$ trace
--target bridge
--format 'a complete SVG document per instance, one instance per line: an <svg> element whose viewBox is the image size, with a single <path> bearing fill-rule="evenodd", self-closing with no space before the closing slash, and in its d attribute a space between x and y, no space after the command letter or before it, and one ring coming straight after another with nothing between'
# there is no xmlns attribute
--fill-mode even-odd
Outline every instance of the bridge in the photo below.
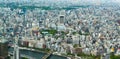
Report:
<svg viewBox="0 0 120 59"><path fill-rule="evenodd" d="M46 59L54 52L52 51L50 52L44 56L43 55L42 59Z"/></svg>

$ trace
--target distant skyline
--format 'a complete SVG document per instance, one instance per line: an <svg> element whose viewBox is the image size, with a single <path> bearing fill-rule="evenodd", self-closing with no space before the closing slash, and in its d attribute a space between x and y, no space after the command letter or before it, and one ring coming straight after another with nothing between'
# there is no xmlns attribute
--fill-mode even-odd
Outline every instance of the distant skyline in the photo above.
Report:
<svg viewBox="0 0 120 59"><path fill-rule="evenodd" d="M63 1L75 2L79 2L81 1L84 2L97 2L95 3L100 2L120 2L120 0L0 0L1 1L36 1L34 2L41 1L60 1L58 2Z"/></svg>
<svg viewBox="0 0 120 59"><path fill-rule="evenodd" d="M48 2L64 2L77 3L82 3L82 2L95 4L108 3L109 2L120 3L120 0L0 0L1 1L10 1L8 2L12 1L10 2L16 2L16 1L20 2L24 1L25 2L31 2L29 1L34 2L42 2L40 1Z"/></svg>

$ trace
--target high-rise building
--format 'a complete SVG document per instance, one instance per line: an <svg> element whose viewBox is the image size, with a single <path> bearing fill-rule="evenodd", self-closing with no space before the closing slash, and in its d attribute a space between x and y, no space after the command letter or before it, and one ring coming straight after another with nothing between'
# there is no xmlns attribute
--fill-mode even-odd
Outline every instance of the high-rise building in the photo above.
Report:
<svg viewBox="0 0 120 59"><path fill-rule="evenodd" d="M65 19L65 16L64 15L60 15L59 18L60 23L64 23Z"/></svg>
<svg viewBox="0 0 120 59"><path fill-rule="evenodd" d="M0 59L4 59L7 58L8 54L8 47L7 43L0 42Z"/></svg>
<svg viewBox="0 0 120 59"><path fill-rule="evenodd" d="M60 23L64 23L65 19L65 10L61 10L63 11L60 11L60 15L59 18Z"/></svg>

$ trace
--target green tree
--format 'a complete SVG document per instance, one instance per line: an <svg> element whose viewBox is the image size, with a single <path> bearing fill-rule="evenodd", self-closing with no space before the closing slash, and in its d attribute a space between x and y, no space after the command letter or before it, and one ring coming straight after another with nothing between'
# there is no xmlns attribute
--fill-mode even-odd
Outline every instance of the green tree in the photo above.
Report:
<svg viewBox="0 0 120 59"><path fill-rule="evenodd" d="M74 48L78 47L78 44L74 44L73 46Z"/></svg>
<svg viewBox="0 0 120 59"><path fill-rule="evenodd" d="M21 57L21 59L29 59L26 57Z"/></svg>

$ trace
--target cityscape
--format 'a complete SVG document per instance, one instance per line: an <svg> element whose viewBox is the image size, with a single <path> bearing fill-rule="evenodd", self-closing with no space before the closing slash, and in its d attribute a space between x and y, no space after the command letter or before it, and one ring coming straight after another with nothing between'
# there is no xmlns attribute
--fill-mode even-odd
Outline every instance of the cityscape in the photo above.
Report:
<svg viewBox="0 0 120 59"><path fill-rule="evenodd" d="M84 0L86 1L80 0L19 0L21 1L17 0L10 1L12 0L0 0L0 59L120 59L120 0L109 0L111 1L103 0Z"/></svg>

